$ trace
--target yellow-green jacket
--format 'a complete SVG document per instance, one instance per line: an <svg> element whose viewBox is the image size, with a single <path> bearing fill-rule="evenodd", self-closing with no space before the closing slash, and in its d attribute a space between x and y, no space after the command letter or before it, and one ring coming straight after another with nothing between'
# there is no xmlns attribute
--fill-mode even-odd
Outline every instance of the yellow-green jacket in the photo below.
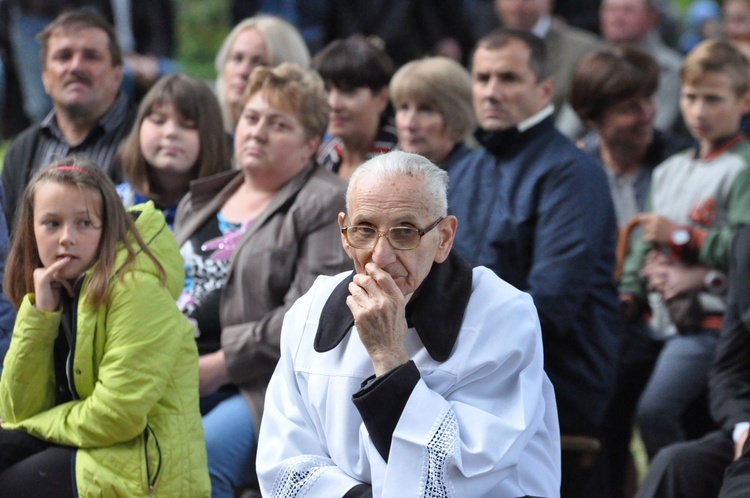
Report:
<svg viewBox="0 0 750 498"><path fill-rule="evenodd" d="M55 382L53 347L61 319L61 312L41 312L33 306L34 294L27 295L20 307L0 384L0 416L3 428L19 430L47 441L76 448L75 479L80 497L115 497L148 496L151 483L155 497L202 497L210 495L205 446L198 405L198 363L193 329L176 307L175 300L182 288L184 277L182 262L177 244L161 213L150 203L132 208L137 214L136 224L142 237L167 272L166 289L152 260L143 254L138 254L135 269L122 280L114 276L110 283L108 305L93 309L84 298L90 274L85 275L78 301L73 367L74 385L79 399L55 406ZM124 262L124 249L119 247L116 268Z"/></svg>

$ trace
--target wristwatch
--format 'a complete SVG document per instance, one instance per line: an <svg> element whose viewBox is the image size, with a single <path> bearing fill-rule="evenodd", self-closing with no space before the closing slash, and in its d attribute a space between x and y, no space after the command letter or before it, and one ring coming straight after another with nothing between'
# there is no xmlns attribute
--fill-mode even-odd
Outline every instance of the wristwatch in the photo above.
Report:
<svg viewBox="0 0 750 498"><path fill-rule="evenodd" d="M727 292L729 284L727 276L722 272L715 270L710 270L706 275L704 279L704 286L707 291L715 295L723 295Z"/></svg>
<svg viewBox="0 0 750 498"><path fill-rule="evenodd" d="M672 229L670 233L670 240L669 244L673 259L677 260L681 260L685 258L687 248L691 238L691 230L687 227L679 226Z"/></svg>

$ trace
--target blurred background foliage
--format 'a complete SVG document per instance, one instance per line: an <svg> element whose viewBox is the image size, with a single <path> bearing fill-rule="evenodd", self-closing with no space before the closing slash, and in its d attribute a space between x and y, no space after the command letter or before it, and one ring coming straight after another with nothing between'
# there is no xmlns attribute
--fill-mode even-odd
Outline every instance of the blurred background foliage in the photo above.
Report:
<svg viewBox="0 0 750 498"><path fill-rule="evenodd" d="M231 29L230 22L230 0L178 0L174 3L177 19L178 59L187 74L205 80L214 81L216 74L213 65L215 55L222 41Z"/></svg>

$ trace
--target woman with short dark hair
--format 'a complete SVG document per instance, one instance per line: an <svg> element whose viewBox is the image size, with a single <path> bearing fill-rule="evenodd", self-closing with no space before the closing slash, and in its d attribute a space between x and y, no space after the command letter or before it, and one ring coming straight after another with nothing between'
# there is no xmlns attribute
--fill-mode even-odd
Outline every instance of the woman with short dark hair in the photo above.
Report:
<svg viewBox="0 0 750 498"><path fill-rule="evenodd" d="M381 46L382 41L356 35L332 42L313 58L312 67L318 71L325 82L330 110L327 134L318 152L318 162L347 181L354 170L367 159L396 147L397 139L389 111L389 100L388 85L394 70L393 62Z"/></svg>
<svg viewBox="0 0 750 498"><path fill-rule="evenodd" d="M591 132L581 140L582 149L601 161L607 174L617 216L618 225L622 227L636 214L644 210L653 168L668 157L690 145L690 141L654 129L654 121L656 109L653 97L659 82L659 68L655 59L645 52L631 46L625 45L615 48L590 52L576 65L571 82L570 104Z"/></svg>

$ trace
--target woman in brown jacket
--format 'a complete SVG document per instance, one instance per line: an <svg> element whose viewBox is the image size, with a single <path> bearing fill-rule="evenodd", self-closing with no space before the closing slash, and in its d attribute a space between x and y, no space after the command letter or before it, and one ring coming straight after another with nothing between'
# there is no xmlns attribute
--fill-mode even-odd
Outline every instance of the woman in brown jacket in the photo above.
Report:
<svg viewBox="0 0 750 498"><path fill-rule="evenodd" d="M289 63L273 68L258 68L251 77L240 120L235 131L234 159L239 169L194 181L186 198L179 205L175 222L175 233L185 260L186 286L178 305L194 320L200 353L200 387L213 496L233 496L233 488L249 484L254 478L254 455L265 390L279 356L279 339L284 312L311 286L317 275L338 273L352 267L341 245L336 218L344 209L345 183L313 162L313 157L327 126L328 108L323 82L316 73Z"/></svg>

